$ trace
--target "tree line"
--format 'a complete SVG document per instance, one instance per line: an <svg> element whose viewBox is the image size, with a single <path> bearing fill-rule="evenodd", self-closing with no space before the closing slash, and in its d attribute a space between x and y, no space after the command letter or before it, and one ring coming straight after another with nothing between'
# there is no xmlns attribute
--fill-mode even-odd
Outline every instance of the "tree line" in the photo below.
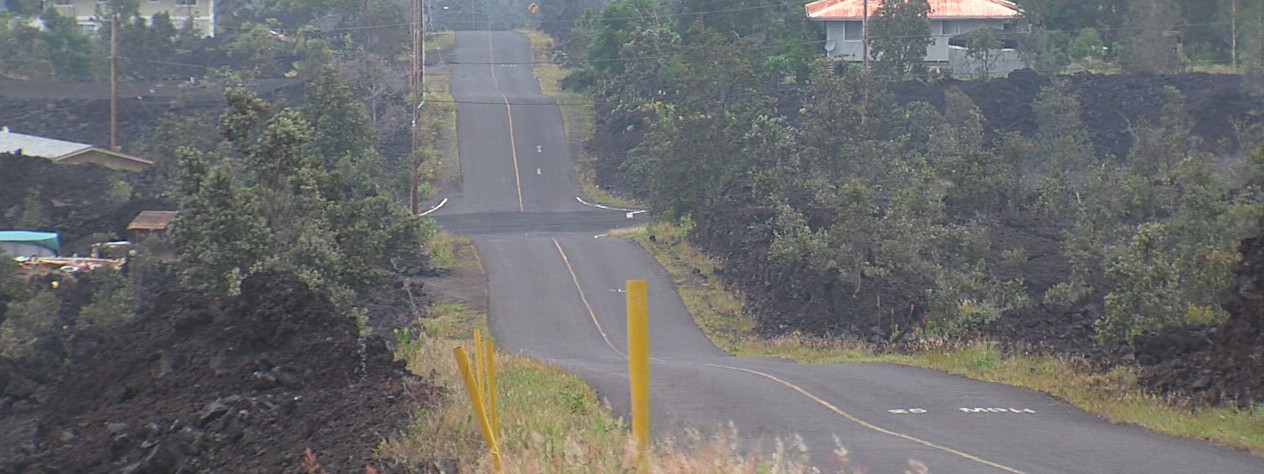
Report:
<svg viewBox="0 0 1264 474"><path fill-rule="evenodd" d="M48 2L25 0L7 0L8 11L0 11L0 76L21 79L105 80L109 74L111 21L118 16L120 73L124 79L158 79L197 77L216 74L220 70L233 70L249 78L297 75L308 78L319 71L319 66L340 51L356 51L379 58L391 58L409 47L408 5L388 0L349 0L254 2L223 0L216 2L216 37L194 30L191 22L176 24L166 12L146 17L140 13L141 0L112 0L96 3L97 29L83 30L75 19L64 17Z"/></svg>
<svg viewBox="0 0 1264 474"><path fill-rule="evenodd" d="M771 263L810 284L811 299L863 300L863 288L890 288L908 296L915 310L893 315L884 325L892 332L961 333L1021 311L1097 312L1095 332L1102 341L1125 338L1168 325L1215 322L1225 317L1216 300L1238 258L1232 243L1250 234L1261 211L1261 151L1218 157L1198 150L1179 89L1168 88L1161 121L1133 124L1135 142L1127 156L1102 156L1092 150L1076 98L1055 85L1043 89L1033 106L1038 131L985 139L982 112L959 90L948 91L943 111L923 102L898 103L888 88L892 76L865 74L857 68L799 55L789 39L811 34L791 10L689 17L672 13L672 4L649 0L622 0L580 22L567 50L585 58L570 83L589 91L604 118L636 141L622 165L632 191L669 219L692 222L713 214L735 182L751 186L757 204L772 211L770 236L765 251ZM1057 241L1046 266L1035 267L1027 248L1004 239L1016 222L1033 222ZM864 314L831 310L815 316L816 328L839 328Z"/></svg>

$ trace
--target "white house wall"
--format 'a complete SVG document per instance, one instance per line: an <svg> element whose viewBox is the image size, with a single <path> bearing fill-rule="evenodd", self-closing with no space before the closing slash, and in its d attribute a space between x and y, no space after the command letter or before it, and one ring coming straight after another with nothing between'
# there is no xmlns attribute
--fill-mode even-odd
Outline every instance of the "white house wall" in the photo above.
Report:
<svg viewBox="0 0 1264 474"><path fill-rule="evenodd" d="M978 29L984 26L999 29L1012 20L1000 19L960 19L956 20L931 20L932 43L927 47L926 62L947 63L950 58L948 41L951 37ZM845 21L826 21L826 27L827 41L833 41L834 49L828 53L831 57L851 61L862 61L862 39L845 40ZM949 34L943 34L945 23L948 27Z"/></svg>
<svg viewBox="0 0 1264 474"><path fill-rule="evenodd" d="M170 16L173 23L177 28L181 28L192 18L193 28L208 37L213 37L215 25L214 0L196 0L194 5L180 4L179 0L139 0L139 14L148 20L154 15L166 11ZM78 24L89 31L96 28L99 22L95 21L99 7L104 5L96 0L50 0L46 3L52 6L60 15L76 18Z"/></svg>

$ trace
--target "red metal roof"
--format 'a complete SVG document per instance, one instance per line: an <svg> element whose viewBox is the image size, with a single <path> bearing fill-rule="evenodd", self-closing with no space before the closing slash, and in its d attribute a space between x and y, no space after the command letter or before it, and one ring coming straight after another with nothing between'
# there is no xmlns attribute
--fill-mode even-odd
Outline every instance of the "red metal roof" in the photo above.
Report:
<svg viewBox="0 0 1264 474"><path fill-rule="evenodd" d="M1015 3L1004 0L928 0L931 7L929 18L934 19L959 18L1010 18L1017 17L1021 11ZM862 18L863 0L819 0L806 5L807 16L813 20L858 19ZM873 16L884 0L869 0L869 16Z"/></svg>

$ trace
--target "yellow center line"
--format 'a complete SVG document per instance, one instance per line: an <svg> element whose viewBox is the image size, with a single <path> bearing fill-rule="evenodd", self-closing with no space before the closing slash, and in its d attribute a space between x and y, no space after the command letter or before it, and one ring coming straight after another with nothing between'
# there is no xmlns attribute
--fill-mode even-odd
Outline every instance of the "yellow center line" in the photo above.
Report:
<svg viewBox="0 0 1264 474"><path fill-rule="evenodd" d="M508 119L509 135L509 139L511 147L511 153L514 169L516 186L520 212L525 212L516 149L516 141L514 135L513 119L511 106L505 94L501 91L495 71L496 65L494 57L494 43L489 33L489 51L490 55L489 59L491 74L497 94L502 95L506 108Z"/></svg>
<svg viewBox="0 0 1264 474"><path fill-rule="evenodd" d="M765 378L795 391L847 420L872 431L902 439L953 455L969 461L975 462L1014 474L1026 474L1025 472L954 449L912 436L887 429L865 421L841 409L820 397L795 384L770 374L755 370L718 364L668 360L653 358L652 360L665 363L682 363L737 371L759 376ZM606 345L621 356L626 356L610 340L587 299L575 272L560 243L554 237L553 241L569 273L583 303L594 325L597 329Z"/></svg>
<svg viewBox="0 0 1264 474"><path fill-rule="evenodd" d="M560 244L557 239L551 239L558 251L570 274L581 299L593 323L597 329L606 345L621 356L626 355L613 345L604 329L600 323L586 297L584 292L570 263Z"/></svg>

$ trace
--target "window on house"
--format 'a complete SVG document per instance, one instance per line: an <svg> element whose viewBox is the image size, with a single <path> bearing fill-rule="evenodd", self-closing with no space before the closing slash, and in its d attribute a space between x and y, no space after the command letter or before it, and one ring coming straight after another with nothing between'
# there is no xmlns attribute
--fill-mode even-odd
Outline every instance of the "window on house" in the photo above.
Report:
<svg viewBox="0 0 1264 474"><path fill-rule="evenodd" d="M55 0L53 5L60 6L73 6L73 0Z"/></svg>
<svg viewBox="0 0 1264 474"><path fill-rule="evenodd" d="M950 21L946 20L941 22L941 29L940 34L945 36L949 36L956 35L961 33L960 28L960 23L954 21Z"/></svg>
<svg viewBox="0 0 1264 474"><path fill-rule="evenodd" d="M863 35L863 25L861 21L844 21L844 40L849 41L858 41L862 39Z"/></svg>
<svg viewBox="0 0 1264 474"><path fill-rule="evenodd" d="M176 0L176 4L182 6L193 6L197 5L197 0Z"/></svg>

